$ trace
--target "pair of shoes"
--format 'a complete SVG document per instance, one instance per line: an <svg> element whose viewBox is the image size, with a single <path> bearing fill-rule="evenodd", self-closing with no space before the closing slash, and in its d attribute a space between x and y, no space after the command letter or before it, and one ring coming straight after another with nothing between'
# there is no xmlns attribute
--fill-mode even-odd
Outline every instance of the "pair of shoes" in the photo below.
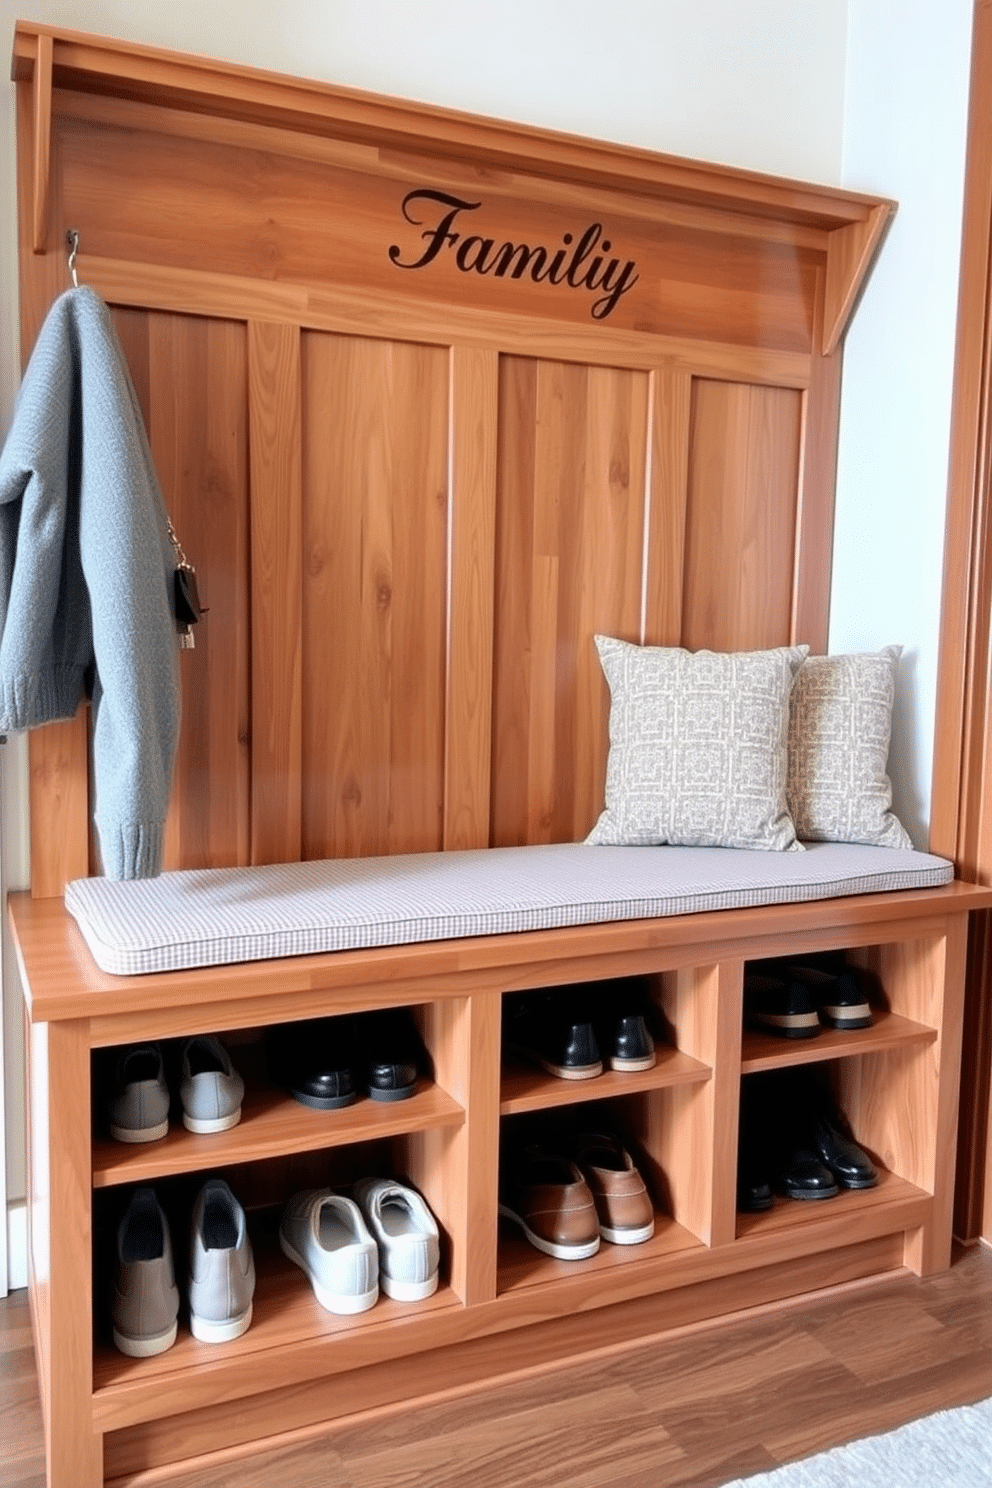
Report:
<svg viewBox="0 0 992 1488"><path fill-rule="evenodd" d="M746 969L744 984L745 1014L753 1026L782 1037L796 1039L816 1036L824 1025L844 1031L870 1027L873 1020L870 1004L856 972L847 966L836 969L804 963L758 962Z"/></svg>
<svg viewBox="0 0 992 1488"><path fill-rule="evenodd" d="M643 1244L654 1232L654 1212L644 1181L620 1140L611 1134L581 1133L574 1141L574 1156L559 1154L532 1143L507 1162L498 1211L518 1225L534 1248L559 1260L589 1259L599 1248L601 1238L616 1244Z"/></svg>
<svg viewBox="0 0 992 1488"><path fill-rule="evenodd" d="M148 1357L165 1351L176 1341L179 1305L169 1224L152 1188L136 1188L117 1229L115 1274L111 1295L111 1315L114 1344L129 1357ZM189 1288L190 1328L194 1338L210 1343L229 1341L245 1333L251 1322L255 1283L254 1260L243 1210L225 1182L211 1178L202 1186L194 1205L191 1223Z"/></svg>
<svg viewBox="0 0 992 1488"><path fill-rule="evenodd" d="M376 1101L394 1101L409 1098L416 1090L422 1050L407 1012L389 1009L362 1014L312 1019L276 1027L269 1036L269 1064L273 1080L301 1103L315 1110L333 1110L349 1105L357 1099L361 1088Z"/></svg>
<svg viewBox="0 0 992 1488"><path fill-rule="evenodd" d="M854 1141L848 1123L827 1092L812 1076L800 1070L786 1070L770 1075L749 1077L742 1086L739 1136L737 1208L745 1212L758 1212L772 1207L774 1190L799 1201L814 1201L837 1196L841 1188L860 1189L876 1186L878 1173L869 1155Z"/></svg>
<svg viewBox="0 0 992 1488"><path fill-rule="evenodd" d="M113 1089L105 1102L110 1133L115 1140L131 1144L155 1141L167 1135L170 1104L170 1096L160 1044L151 1042L129 1046L120 1052L115 1065ZM240 1121L245 1082L233 1067L229 1054L216 1035L199 1035L186 1040L181 1049L179 1094L184 1127L195 1133L212 1133L230 1129Z"/></svg>
<svg viewBox="0 0 992 1488"><path fill-rule="evenodd" d="M574 985L539 994L533 993L514 1001L506 1000L504 1042L506 1047L561 1079L587 1079L602 1074L605 1058L613 1070L629 1072L652 1068L656 1059L654 1042L643 1013L636 1004L635 979L626 978L610 982ZM615 1003L610 1012L595 1013L591 996L598 991Z"/></svg>
<svg viewBox="0 0 992 1488"><path fill-rule="evenodd" d="M857 968L847 965L840 954L827 953L821 956L783 964L783 972L790 978L802 982L816 998L819 1019L822 1025L843 1030L853 1030L872 1026L873 1020L872 1011L867 991L867 974ZM776 963L768 963L768 969L774 970Z"/></svg>
<svg viewBox="0 0 992 1488"><path fill-rule="evenodd" d="M803 1200L826 1198L836 1196L842 1188L859 1190L877 1186L877 1171L868 1154L847 1135L845 1119L837 1112L816 1117L811 1132L804 1137L803 1144L794 1150L781 1170L782 1191L792 1198Z"/></svg>
<svg viewBox="0 0 992 1488"><path fill-rule="evenodd" d="M286 1256L307 1273L317 1302L328 1312L347 1315L366 1311L377 1302L380 1283L385 1294L399 1301L415 1301L428 1297L438 1288L439 1232L433 1216L418 1191L390 1179L364 1179L354 1186L354 1199L328 1188L300 1191L286 1204L279 1227L280 1246Z"/></svg>

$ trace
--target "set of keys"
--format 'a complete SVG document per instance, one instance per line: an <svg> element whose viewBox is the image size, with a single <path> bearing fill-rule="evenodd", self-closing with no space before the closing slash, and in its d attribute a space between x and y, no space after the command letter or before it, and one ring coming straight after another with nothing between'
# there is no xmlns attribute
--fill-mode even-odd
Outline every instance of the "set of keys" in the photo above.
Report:
<svg viewBox="0 0 992 1488"><path fill-rule="evenodd" d="M169 534L176 552L177 564L174 574L175 615L179 647L182 651L195 649L194 627L206 611L200 602L195 569L188 561L170 520L168 524Z"/></svg>

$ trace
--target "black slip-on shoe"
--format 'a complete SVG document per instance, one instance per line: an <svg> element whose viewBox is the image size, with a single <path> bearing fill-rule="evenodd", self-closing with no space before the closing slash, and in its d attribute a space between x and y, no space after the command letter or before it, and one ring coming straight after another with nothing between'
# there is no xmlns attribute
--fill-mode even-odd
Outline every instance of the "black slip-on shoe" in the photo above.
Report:
<svg viewBox="0 0 992 1488"><path fill-rule="evenodd" d="M603 1063L593 1023L582 996L570 996L567 988L555 993L529 997L509 1007L504 1032L506 1047L559 1078L576 1080L595 1077L602 1073Z"/></svg>
<svg viewBox="0 0 992 1488"><path fill-rule="evenodd" d="M847 1189L863 1189L876 1186L878 1181L877 1170L866 1152L847 1136L838 1124L828 1117L821 1117L815 1124L814 1136L816 1151L821 1160L830 1170L839 1184Z"/></svg>
<svg viewBox="0 0 992 1488"><path fill-rule="evenodd" d="M841 1030L853 1030L872 1026L873 1015L866 988L867 977L857 968L846 965L841 958L831 954L824 956L820 962L770 963L760 969L769 973L802 981L816 997L820 1021L825 1026Z"/></svg>
<svg viewBox="0 0 992 1488"><path fill-rule="evenodd" d="M738 1165L737 1188L737 1209L742 1212L761 1212L770 1209L773 1204L773 1190L769 1170L756 1158L750 1158L742 1153Z"/></svg>
<svg viewBox="0 0 992 1488"><path fill-rule="evenodd" d="M789 1155L779 1175L779 1186L788 1197L803 1201L827 1199L839 1195L839 1188L833 1174L811 1147L799 1146Z"/></svg>
<svg viewBox="0 0 992 1488"><path fill-rule="evenodd" d="M633 1072L652 1068L656 1061L655 1045L644 1016L636 1011L618 1015L613 1023L612 1034L606 1045L610 1067L620 1072Z"/></svg>
<svg viewBox="0 0 992 1488"><path fill-rule="evenodd" d="M355 1102L358 1092L355 1076L355 1046L353 1020L346 1016L306 1020L273 1028L268 1041L268 1056L270 1073L275 1083L288 1091L295 1100L313 1109L322 1110L338 1109Z"/></svg>
<svg viewBox="0 0 992 1488"><path fill-rule="evenodd" d="M856 971L846 970L832 977L832 984L822 988L819 994L819 1010L821 1022L840 1030L853 1030L872 1026L873 1016L871 1007Z"/></svg>
<svg viewBox="0 0 992 1488"><path fill-rule="evenodd" d="M384 1102L400 1101L415 1094L423 1049L406 1009L384 1009L360 1015L357 1020L361 1065L367 1092L371 1099Z"/></svg>
<svg viewBox="0 0 992 1488"><path fill-rule="evenodd" d="M783 1038L800 1039L815 1037L820 1031L821 1026L816 995L804 982L794 977L765 974L747 970L744 979L744 1001L745 1015L750 1026Z"/></svg>

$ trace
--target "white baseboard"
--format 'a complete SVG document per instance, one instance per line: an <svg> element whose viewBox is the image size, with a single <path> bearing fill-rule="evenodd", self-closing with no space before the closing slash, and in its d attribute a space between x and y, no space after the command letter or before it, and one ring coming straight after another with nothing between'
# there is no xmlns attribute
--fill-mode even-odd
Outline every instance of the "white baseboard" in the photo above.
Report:
<svg viewBox="0 0 992 1488"><path fill-rule="evenodd" d="M8 1203L7 1212L7 1290L17 1290L26 1288L28 1284L27 1243L27 1206L24 1200Z"/></svg>

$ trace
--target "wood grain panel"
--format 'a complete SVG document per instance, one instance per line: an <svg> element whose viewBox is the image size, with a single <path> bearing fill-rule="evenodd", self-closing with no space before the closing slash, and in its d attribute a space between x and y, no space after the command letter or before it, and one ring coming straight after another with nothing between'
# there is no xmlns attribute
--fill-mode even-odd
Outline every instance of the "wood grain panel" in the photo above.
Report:
<svg viewBox="0 0 992 1488"><path fill-rule="evenodd" d="M182 722L171 806L166 825L164 866L213 867L249 861L249 536L246 332L240 323L118 309L114 318L142 409L166 506L188 559L196 569L201 600L208 609L195 631L196 649L181 652Z"/></svg>
<svg viewBox="0 0 992 1488"><path fill-rule="evenodd" d="M446 646L449 366L442 348L307 333L303 339L304 421L304 539L303 610L305 619L303 768L304 776L303 856L310 858L438 849L442 844Z"/></svg>
<svg viewBox="0 0 992 1488"><path fill-rule="evenodd" d="M645 535L645 585L641 641L647 645L674 646L681 644L683 600L685 528L688 493L692 380L689 372L665 366L651 376L651 415L648 469L649 493L647 527Z"/></svg>
<svg viewBox="0 0 992 1488"><path fill-rule="evenodd" d="M723 340L698 341L686 336L655 335L641 328L625 329L608 324L560 322L551 317L527 316L503 308L498 316L465 305L414 302L397 291L301 285L242 275L229 275L202 268L177 268L130 259L110 259L87 251L80 265L88 283L111 303L205 315L209 318L262 319L347 334L487 349L649 371L661 364L697 375L790 387L806 388L810 373L810 354L733 344ZM55 267L58 285L63 287L65 261L48 258L41 262Z"/></svg>
<svg viewBox="0 0 992 1488"><path fill-rule="evenodd" d="M969 120L943 576L942 607L930 826L930 851L953 858L960 873L986 883L992 881L992 800L988 764L992 749L992 113L987 104L992 81L992 0L975 0ZM992 1240L992 1017L988 992L992 970L992 919L982 914L973 921L965 1016L965 1046L958 1148L956 1231L964 1237Z"/></svg>
<svg viewBox="0 0 992 1488"><path fill-rule="evenodd" d="M678 1048L709 1066L712 1078L696 1087L675 1088L645 1113L647 1145L656 1154L666 1179L674 1217L707 1245L726 1244L734 1238L739 1074L742 1015L742 962L731 962L716 966L692 968L661 978L656 994L660 1008Z"/></svg>
<svg viewBox="0 0 992 1488"><path fill-rule="evenodd" d="M496 1295L496 1191L490 1177L497 1170L499 1129L500 996L491 995L430 1004L419 1011L426 1046L430 1049L436 1080L464 1107L465 1122L457 1128L430 1131L402 1144L399 1170L407 1173L426 1196L450 1243L450 1287L460 1300L469 1305L490 1301Z"/></svg>
<svg viewBox="0 0 992 1488"><path fill-rule="evenodd" d="M793 577L803 400L795 391L702 380L694 382L685 555L682 644L690 649L747 650L789 644L793 606Z"/></svg>
<svg viewBox="0 0 992 1488"><path fill-rule="evenodd" d="M35 253L43 253L47 245L50 188L53 44L52 36L39 36L33 83L34 147L32 234L32 248Z"/></svg>
<svg viewBox="0 0 992 1488"><path fill-rule="evenodd" d="M648 379L640 372L504 357L500 369L500 435L497 504L492 845L579 839L588 832L602 806L608 698L592 639L596 631L637 639L640 629L648 395Z"/></svg>
<svg viewBox="0 0 992 1488"><path fill-rule="evenodd" d="M63 125L65 211L95 255L124 260L150 258L184 271L211 264L216 272L296 283L394 290L414 300L478 307L496 318L505 311L587 325L604 321L622 328L809 353L816 272L824 268L826 239L817 250L773 231L766 238L734 230L733 218L696 211L680 222L628 212L622 193L603 193L599 200L558 200L554 182L515 192L505 178L498 189L434 152L422 158L370 151L357 161L314 160L207 139L170 136L149 122L138 128L132 110L128 150L121 153L117 128L77 118ZM150 248L147 224L153 215L157 227Z"/></svg>
<svg viewBox="0 0 992 1488"><path fill-rule="evenodd" d="M482 847L488 843L490 796L492 672L498 356L486 348L452 348L451 357L450 439L451 443L450 536L451 570L448 627L448 669L446 694L444 848L451 849Z"/></svg>
<svg viewBox="0 0 992 1488"><path fill-rule="evenodd" d="M248 327L248 390L251 475L252 786L251 861L257 863L299 860L301 839L302 624L301 605L302 573L301 386L299 329L294 326L251 321Z"/></svg>
<svg viewBox="0 0 992 1488"><path fill-rule="evenodd" d="M46 1144L52 1218L48 1221L49 1265L45 1281L51 1315L60 1319L61 1335L46 1361L50 1371L45 1410L47 1471L49 1484L97 1482L102 1469L102 1442L92 1429L90 1394L92 1387L92 1336L91 1206L89 1128L78 1116L90 1107L88 1026L82 1021L53 1025L45 1030L44 1088L47 1099L47 1120L42 1141ZM40 1207L33 1223L42 1223Z"/></svg>
<svg viewBox="0 0 992 1488"><path fill-rule="evenodd" d="M833 544L833 523L842 362L841 352L836 348L828 355L815 355L811 358L810 383L804 402L802 433L801 475L795 545L795 589L793 605L792 638L809 645L815 654L827 652ZM825 290L821 279L817 288L815 338L819 341L824 310Z"/></svg>

